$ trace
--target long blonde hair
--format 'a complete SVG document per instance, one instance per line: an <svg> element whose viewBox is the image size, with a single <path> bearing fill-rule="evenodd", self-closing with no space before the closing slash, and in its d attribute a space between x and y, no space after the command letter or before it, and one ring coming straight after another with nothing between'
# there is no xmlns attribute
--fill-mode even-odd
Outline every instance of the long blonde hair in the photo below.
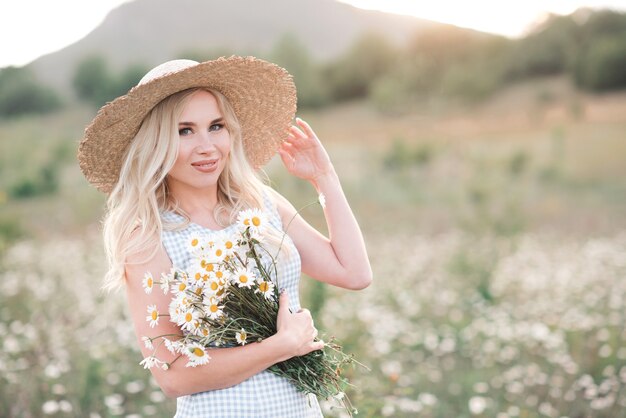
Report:
<svg viewBox="0 0 626 418"><path fill-rule="evenodd" d="M108 290L119 288L124 280L124 265L129 255L150 251L147 261L155 255L159 248L162 230L183 227L190 222L189 217L168 192L166 177L176 161L179 141L178 123L182 113L192 94L199 90L206 90L215 97L230 136L231 146L230 154L223 171L218 180L217 204L214 210L214 216L217 223L224 226L234 222L239 211L250 208L263 208L263 195L265 184L248 162L243 146L240 125L229 101L220 93L212 89L194 88L171 95L156 105L144 119L138 132L130 144L125 156L118 180L107 201L107 213L104 220L103 235L109 268L104 281L104 288ZM160 211L172 211L183 215L187 221L181 225L163 225L160 215ZM282 237L282 232L270 229L268 244L276 248Z"/></svg>

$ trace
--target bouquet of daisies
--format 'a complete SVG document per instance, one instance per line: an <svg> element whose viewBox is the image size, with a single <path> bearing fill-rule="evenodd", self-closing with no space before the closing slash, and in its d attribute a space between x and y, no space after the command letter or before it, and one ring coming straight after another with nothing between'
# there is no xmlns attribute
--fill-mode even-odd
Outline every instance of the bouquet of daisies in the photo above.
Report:
<svg viewBox="0 0 626 418"><path fill-rule="evenodd" d="M258 208L240 212L237 220L238 228L234 234L219 233L208 236L189 236L188 247L193 258L187 271L175 268L157 280L149 273L145 275L143 283L145 291L149 294L158 283L164 294L170 292L172 296L168 314L159 313L155 305L149 305L146 319L153 328L162 316L167 316L180 327L182 334L175 336L142 337L146 347L155 351L140 363L146 368L160 367L166 370L172 365L155 358L156 349L155 344L164 344L170 352L177 355L174 361L185 357L189 368L209 363L211 348L235 346L263 340L275 334L279 296L277 256L272 256L263 244L263 232L267 223L264 215ZM350 415L355 412L343 391L348 382L340 373L346 365L356 362L352 356L345 354L337 343L332 340L324 344L325 348L275 364L268 370L289 380L302 392L311 393L326 399L332 397L338 400Z"/></svg>

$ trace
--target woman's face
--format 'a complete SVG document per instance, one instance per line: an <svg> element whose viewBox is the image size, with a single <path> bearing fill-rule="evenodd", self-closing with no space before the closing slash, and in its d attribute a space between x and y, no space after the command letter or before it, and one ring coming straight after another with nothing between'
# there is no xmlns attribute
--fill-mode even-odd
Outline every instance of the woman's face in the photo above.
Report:
<svg viewBox="0 0 626 418"><path fill-rule="evenodd" d="M178 124L178 130L180 138L178 156L174 165L168 174L168 185L171 191L177 191L212 188L216 186L218 178L224 169L230 150L230 136L225 124L223 116L219 109L215 97L207 91L200 90L192 94L184 109Z"/></svg>

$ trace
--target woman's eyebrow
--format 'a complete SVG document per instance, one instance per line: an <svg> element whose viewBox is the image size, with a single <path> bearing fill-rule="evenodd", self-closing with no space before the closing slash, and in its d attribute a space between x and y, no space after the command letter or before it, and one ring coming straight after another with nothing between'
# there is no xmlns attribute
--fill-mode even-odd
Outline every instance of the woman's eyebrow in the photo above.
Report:
<svg viewBox="0 0 626 418"><path fill-rule="evenodd" d="M180 123L179 121L179 126L196 126L196 123L194 122L181 121ZM223 122L224 121L224 117L220 117L211 121L210 124L214 124L219 122Z"/></svg>

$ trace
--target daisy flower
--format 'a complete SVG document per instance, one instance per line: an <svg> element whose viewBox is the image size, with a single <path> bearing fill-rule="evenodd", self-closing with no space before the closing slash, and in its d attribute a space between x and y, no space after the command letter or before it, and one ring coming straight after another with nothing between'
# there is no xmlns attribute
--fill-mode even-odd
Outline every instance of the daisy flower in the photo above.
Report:
<svg viewBox="0 0 626 418"><path fill-rule="evenodd" d="M196 254L202 250L203 248L203 242L205 241L201 235L196 233L191 233L187 239L187 247L190 253Z"/></svg>
<svg viewBox="0 0 626 418"><path fill-rule="evenodd" d="M150 272L146 272L143 279L142 285L144 289L146 294L151 294L152 290L154 286L154 279L151 273Z"/></svg>
<svg viewBox="0 0 626 418"><path fill-rule="evenodd" d="M197 323L200 315L197 310L192 308L189 308L177 318L177 325L179 325L183 331L193 332L197 326L196 321Z"/></svg>
<svg viewBox="0 0 626 418"><path fill-rule="evenodd" d="M181 293L172 298L170 302L168 309L170 316L170 321L174 322L178 324L182 323L181 316L184 315L191 305L191 302L185 293Z"/></svg>
<svg viewBox="0 0 626 418"><path fill-rule="evenodd" d="M177 281L174 281L171 285L171 291L176 295L180 294L185 292L189 285L189 279L187 275L185 274L178 274L177 277Z"/></svg>
<svg viewBox="0 0 626 418"><path fill-rule="evenodd" d="M247 342L247 334L243 327L242 329L241 327L241 331L236 333L236 340L238 344L245 345Z"/></svg>
<svg viewBox="0 0 626 418"><path fill-rule="evenodd" d="M149 305L147 308L148 315L145 319L150 323L150 327L152 328L158 324L159 314L158 309L157 311L156 305Z"/></svg>
<svg viewBox="0 0 626 418"><path fill-rule="evenodd" d="M205 269L200 267L199 265L195 265L190 272L190 276L191 280L190 281L188 290L194 291L198 288L203 288L210 277L209 273Z"/></svg>
<svg viewBox="0 0 626 418"><path fill-rule="evenodd" d="M211 297L217 295L217 294L223 287L223 283L216 277L214 277L209 279L205 286L203 290L204 295L207 297Z"/></svg>
<svg viewBox="0 0 626 418"><path fill-rule="evenodd" d="M269 300L273 300L274 296L274 283L270 281L260 281L259 280L257 289L254 291L257 293L262 293L265 298Z"/></svg>
<svg viewBox="0 0 626 418"><path fill-rule="evenodd" d="M318 201L320 205L323 209L326 207L326 199L324 194L322 193L320 193L318 197Z"/></svg>
<svg viewBox="0 0 626 418"><path fill-rule="evenodd" d="M266 228L267 224L267 218L260 209L256 208L249 209L239 212L237 220L238 225L240 230L244 231L248 228L250 228L250 232L254 234L259 234Z"/></svg>
<svg viewBox="0 0 626 418"><path fill-rule="evenodd" d="M143 335L142 340L146 348L150 350L154 350L154 346L151 338L144 336Z"/></svg>
<svg viewBox="0 0 626 418"><path fill-rule="evenodd" d="M240 287L250 288L254 285L255 281L255 277L253 273L249 269L245 268L240 268L231 276L231 280Z"/></svg>
<svg viewBox="0 0 626 418"><path fill-rule="evenodd" d="M227 255L226 250L225 244L220 240L216 240L211 248L207 252L208 257L211 263L219 263L223 261Z"/></svg>
<svg viewBox="0 0 626 418"><path fill-rule="evenodd" d="M169 273L163 273L161 274L161 278L160 287L164 294L167 294L171 283L177 275L178 273L174 270L176 269L172 268Z"/></svg>
<svg viewBox="0 0 626 418"><path fill-rule="evenodd" d="M166 338L163 338L165 346L168 351L173 354L180 353L184 350L184 344L179 341L172 341Z"/></svg>
<svg viewBox="0 0 626 418"><path fill-rule="evenodd" d="M143 365L144 369L149 369L155 366L158 366L159 363L165 363L153 356L150 356L145 358L138 364Z"/></svg>
<svg viewBox="0 0 626 418"><path fill-rule="evenodd" d="M185 348L184 352L190 360L186 365L188 367L194 367L208 363L210 359L206 348L201 345L197 343L192 343Z"/></svg>
<svg viewBox="0 0 626 418"><path fill-rule="evenodd" d="M237 240L235 236L231 236L224 232L220 232L218 236L218 240L222 245L225 256L224 259L227 259L233 255L237 249Z"/></svg>
<svg viewBox="0 0 626 418"><path fill-rule="evenodd" d="M223 306L219 305L219 299L213 296L208 298L204 300L205 310L207 316L212 319L217 319L223 315Z"/></svg>

